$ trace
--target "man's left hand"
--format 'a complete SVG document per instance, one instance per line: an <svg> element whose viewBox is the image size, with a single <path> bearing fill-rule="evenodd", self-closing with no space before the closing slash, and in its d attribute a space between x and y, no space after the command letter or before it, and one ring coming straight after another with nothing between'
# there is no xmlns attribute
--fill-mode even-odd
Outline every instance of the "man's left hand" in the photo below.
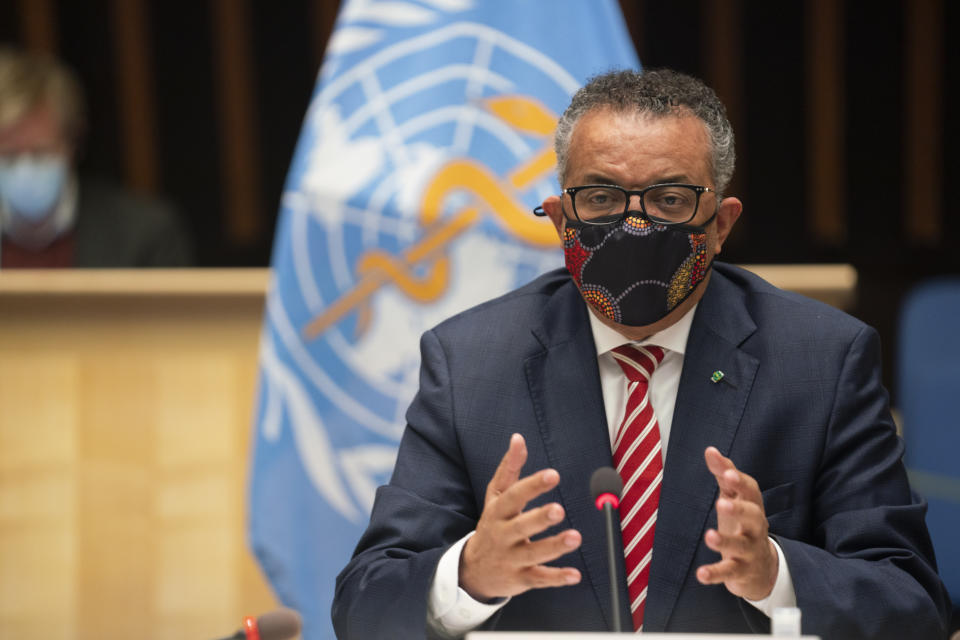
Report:
<svg viewBox="0 0 960 640"><path fill-rule="evenodd" d="M718 482L719 495L716 505L718 529L709 529L703 537L708 548L721 554L721 561L697 568L697 579L704 584L723 583L732 594L751 600L760 600L770 595L778 575L778 557L776 549L768 535L768 525L758 484L752 477L739 471L734 464L714 447L708 447L705 452L706 465Z"/></svg>

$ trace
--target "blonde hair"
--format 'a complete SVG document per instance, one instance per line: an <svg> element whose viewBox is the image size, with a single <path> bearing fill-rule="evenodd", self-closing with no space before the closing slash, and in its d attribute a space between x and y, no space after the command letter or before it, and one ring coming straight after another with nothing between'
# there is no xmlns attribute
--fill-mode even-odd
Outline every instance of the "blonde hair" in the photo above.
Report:
<svg viewBox="0 0 960 640"><path fill-rule="evenodd" d="M70 143L76 143L84 131L86 123L84 100L81 86L74 73L51 57L26 53L9 48L0 48L0 129L11 125L39 106L46 105L53 110L58 119L62 134Z"/></svg>

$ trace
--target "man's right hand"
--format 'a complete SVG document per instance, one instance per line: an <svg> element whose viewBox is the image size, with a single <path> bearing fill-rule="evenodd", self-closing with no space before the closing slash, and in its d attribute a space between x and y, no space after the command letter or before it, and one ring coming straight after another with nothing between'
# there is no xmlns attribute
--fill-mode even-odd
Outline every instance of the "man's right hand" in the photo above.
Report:
<svg viewBox="0 0 960 640"><path fill-rule="evenodd" d="M560 504L551 503L524 512L527 502L558 485L559 475L556 470L546 469L520 479L520 473L527 457L525 441L521 435L513 434L508 448L486 490L484 507L474 535L465 544L459 567L459 584L474 599L483 601L520 594L530 589L571 585L580 582L581 576L577 569L550 567L543 565L576 549L582 542L581 534L573 529L533 542L529 538L562 521L565 512Z"/></svg>

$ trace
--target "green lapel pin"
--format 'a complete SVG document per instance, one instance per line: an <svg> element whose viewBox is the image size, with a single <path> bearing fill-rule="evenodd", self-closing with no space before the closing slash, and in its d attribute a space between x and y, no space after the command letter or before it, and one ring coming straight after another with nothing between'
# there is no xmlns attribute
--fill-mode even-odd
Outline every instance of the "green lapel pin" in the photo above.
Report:
<svg viewBox="0 0 960 640"><path fill-rule="evenodd" d="M717 370L713 372L710 378L711 382L716 383L723 379L724 374L721 370Z"/></svg>

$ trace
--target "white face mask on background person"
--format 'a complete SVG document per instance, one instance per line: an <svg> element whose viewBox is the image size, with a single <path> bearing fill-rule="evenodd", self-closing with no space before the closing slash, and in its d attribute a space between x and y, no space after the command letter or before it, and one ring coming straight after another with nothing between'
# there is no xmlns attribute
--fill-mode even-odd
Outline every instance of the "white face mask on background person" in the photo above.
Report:
<svg viewBox="0 0 960 640"><path fill-rule="evenodd" d="M34 224L38 224L48 217L57 207L63 196L68 177L68 166L65 158L58 154L21 154L13 156L0 157L0 203L11 218Z"/></svg>

